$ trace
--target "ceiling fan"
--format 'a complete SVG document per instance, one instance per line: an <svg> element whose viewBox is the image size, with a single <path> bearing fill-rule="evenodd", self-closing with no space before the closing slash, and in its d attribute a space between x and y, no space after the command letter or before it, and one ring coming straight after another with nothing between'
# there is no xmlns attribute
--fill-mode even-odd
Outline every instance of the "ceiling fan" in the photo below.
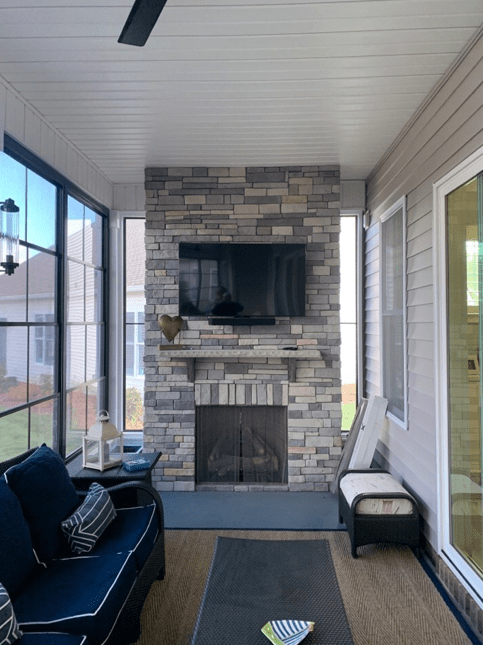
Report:
<svg viewBox="0 0 483 645"><path fill-rule="evenodd" d="M119 43L138 46L140 47L144 46L159 16L167 1L168 0L136 0L131 10L118 40Z"/></svg>

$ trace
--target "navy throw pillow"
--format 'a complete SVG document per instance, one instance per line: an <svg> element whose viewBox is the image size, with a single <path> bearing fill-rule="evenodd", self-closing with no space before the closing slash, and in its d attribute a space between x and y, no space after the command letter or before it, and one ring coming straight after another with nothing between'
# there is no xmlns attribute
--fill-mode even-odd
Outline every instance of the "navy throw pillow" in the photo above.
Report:
<svg viewBox="0 0 483 645"><path fill-rule="evenodd" d="M15 595L36 564L30 533L19 502L17 498L7 485L5 478L3 475L0 480L0 579L10 595Z"/></svg>
<svg viewBox="0 0 483 645"><path fill-rule="evenodd" d="M70 548L74 553L79 554L86 553L92 550L99 538L108 526L116 517L116 512L113 503L107 490L98 483L94 482L90 486L84 502L80 506L74 513L74 514L62 523L62 529L68 540Z"/></svg>
<svg viewBox="0 0 483 645"><path fill-rule="evenodd" d="M6 476L8 484L17 496L30 529L33 546L39 560L45 562L54 558L60 546L62 537L61 522L70 516L79 504L79 498L71 481L67 470L61 457L55 452L44 444L29 457L19 464L7 469Z"/></svg>
<svg viewBox="0 0 483 645"><path fill-rule="evenodd" d="M20 631L8 593L0 582L0 645L12 645L22 636L22 632Z"/></svg>

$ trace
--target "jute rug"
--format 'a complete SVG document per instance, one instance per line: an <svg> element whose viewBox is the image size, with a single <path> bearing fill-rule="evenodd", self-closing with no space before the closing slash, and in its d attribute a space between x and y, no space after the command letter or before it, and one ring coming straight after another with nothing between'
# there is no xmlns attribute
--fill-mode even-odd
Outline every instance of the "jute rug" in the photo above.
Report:
<svg viewBox="0 0 483 645"><path fill-rule="evenodd" d="M264 540L217 537L215 551L193 641L197 645L226 645L227 633L233 634L236 645L268 645L266 636L261 632L261 628L269 620L295 620L315 622L315 629L307 638L307 645L354 645L344 608L331 555L330 546L326 540L305 540L301 549L301 540Z"/></svg>
<svg viewBox="0 0 483 645"><path fill-rule="evenodd" d="M211 561L216 536L269 540L305 540L324 539L329 542L341 594L355 645L470 645L470 641L408 547L394 545L369 545L358 549L359 557L354 560L350 554L350 542L347 532L241 531L173 531L166 531L166 553L167 573L164 581L155 582L145 604L142 616L142 635L137 645L190 645L191 638Z"/></svg>

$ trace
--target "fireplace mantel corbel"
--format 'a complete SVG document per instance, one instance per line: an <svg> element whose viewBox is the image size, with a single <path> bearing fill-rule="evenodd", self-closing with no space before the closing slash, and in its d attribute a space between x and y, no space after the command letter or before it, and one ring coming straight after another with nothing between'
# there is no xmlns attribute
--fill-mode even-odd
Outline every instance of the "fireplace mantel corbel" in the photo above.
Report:
<svg viewBox="0 0 483 645"><path fill-rule="evenodd" d="M287 365L288 377L289 382L296 382L296 372L297 360L320 360L322 355L319 349L299 349L295 350L262 348L258 349L223 348L191 349L165 349L166 346L160 346L162 349L160 360L170 359L181 360L186 364L188 381L195 382L196 360L211 359L215 358L220 361L236 358L258 358L262 357L267 358L282 358Z"/></svg>

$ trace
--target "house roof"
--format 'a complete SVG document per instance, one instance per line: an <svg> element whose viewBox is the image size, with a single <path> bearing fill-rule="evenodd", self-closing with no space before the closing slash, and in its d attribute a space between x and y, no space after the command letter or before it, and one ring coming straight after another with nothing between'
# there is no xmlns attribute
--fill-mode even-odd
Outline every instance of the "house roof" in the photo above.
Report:
<svg viewBox="0 0 483 645"><path fill-rule="evenodd" d="M134 0L0 0L0 75L99 168L113 184L143 182L145 166L255 166L340 164L342 179L365 179L398 135L478 31L483 21L483 2L476 0L227 0L168 0L144 48L118 44L117 40Z"/></svg>
<svg viewBox="0 0 483 645"><path fill-rule="evenodd" d="M126 287L128 291L144 289L145 269L144 219L138 219L135 225L130 226L126 239ZM28 291L30 295L45 295L49 297L56 290L56 277L54 273L54 264L52 260L52 256L46 253L37 253L30 258ZM24 299L26 291L27 264L24 260L10 277L0 272L0 291L1 299L16 298ZM69 236L68 247L72 253L76 251L79 258L82 253L82 229ZM89 255L88 249L92 243L92 234L97 235L97 230L87 226L85 230L85 244ZM73 267L79 276L83 265L74 263Z"/></svg>

